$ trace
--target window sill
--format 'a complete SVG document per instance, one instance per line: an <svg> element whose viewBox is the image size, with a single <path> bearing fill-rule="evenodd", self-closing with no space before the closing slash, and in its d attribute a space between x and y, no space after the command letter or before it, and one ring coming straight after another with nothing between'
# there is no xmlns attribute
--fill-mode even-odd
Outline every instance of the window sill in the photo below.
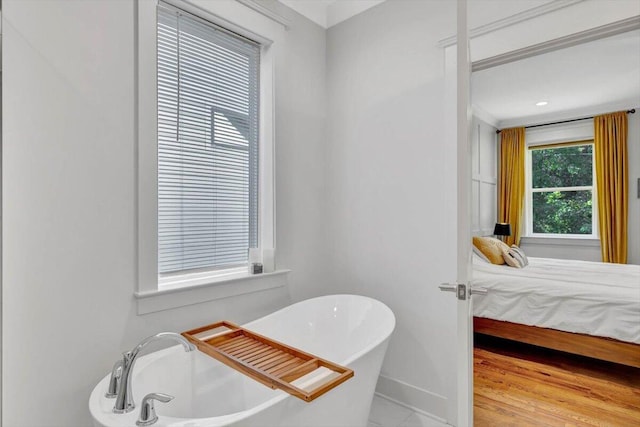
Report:
<svg viewBox="0 0 640 427"><path fill-rule="evenodd" d="M598 238L588 237L568 237L564 236L560 237L552 236L523 236L521 239L521 244L534 245L546 245L569 246L587 246L600 247L600 241Z"/></svg>
<svg viewBox="0 0 640 427"><path fill-rule="evenodd" d="M146 314L204 302L272 289L285 286L287 282L286 276L291 270L283 270L260 274L238 273L219 276L206 281L188 286L165 286L153 291L138 292L134 293L137 300L137 311L138 315Z"/></svg>

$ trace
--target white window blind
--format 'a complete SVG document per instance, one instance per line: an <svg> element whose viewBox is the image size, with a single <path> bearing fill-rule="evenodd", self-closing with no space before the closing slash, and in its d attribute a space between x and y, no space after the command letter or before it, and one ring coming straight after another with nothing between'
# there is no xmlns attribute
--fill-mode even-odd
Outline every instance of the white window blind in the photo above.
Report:
<svg viewBox="0 0 640 427"><path fill-rule="evenodd" d="M157 44L158 48L158 268L159 274L236 267L247 263L248 248L258 246L258 143L259 45L208 22L162 3L158 8Z"/></svg>

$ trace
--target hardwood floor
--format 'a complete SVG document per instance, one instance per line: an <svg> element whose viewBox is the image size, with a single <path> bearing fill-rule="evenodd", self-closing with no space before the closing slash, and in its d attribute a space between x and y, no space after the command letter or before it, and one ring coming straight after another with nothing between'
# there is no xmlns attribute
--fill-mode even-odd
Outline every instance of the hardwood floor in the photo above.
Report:
<svg viewBox="0 0 640 427"><path fill-rule="evenodd" d="M474 353L474 427L525 426L616 426L625 427L640 426L640 369L614 364L481 335L477 335Z"/></svg>

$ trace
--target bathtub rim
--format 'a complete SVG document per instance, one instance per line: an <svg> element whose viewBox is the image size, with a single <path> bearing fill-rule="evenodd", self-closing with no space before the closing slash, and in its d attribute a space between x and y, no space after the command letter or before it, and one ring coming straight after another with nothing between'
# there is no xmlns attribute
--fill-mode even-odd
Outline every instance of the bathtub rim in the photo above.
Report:
<svg viewBox="0 0 640 427"><path fill-rule="evenodd" d="M338 298L360 299L370 301L377 305L390 316L391 323L388 325L388 333L384 334L379 338L343 360L337 361L332 359L332 362L345 366L357 360L365 354L371 351L383 342L389 338L395 329L396 323L395 315L391 309L384 303L374 298L362 295L354 294L328 294L303 300L289 305L259 318L246 323L241 326L251 330L251 325L259 323L287 310L291 310L298 305L309 304L313 301L325 299Z"/></svg>

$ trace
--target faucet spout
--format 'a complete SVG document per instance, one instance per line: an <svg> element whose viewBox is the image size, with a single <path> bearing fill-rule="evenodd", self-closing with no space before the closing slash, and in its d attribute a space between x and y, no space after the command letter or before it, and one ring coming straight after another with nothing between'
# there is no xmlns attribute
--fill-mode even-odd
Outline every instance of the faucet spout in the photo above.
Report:
<svg viewBox="0 0 640 427"><path fill-rule="evenodd" d="M181 335L173 332L162 332L155 335L146 338L137 345L130 353L132 353L134 359L136 358L138 353L147 345L152 342L167 339L175 341L182 345L186 352L195 350L195 346Z"/></svg>
<svg viewBox="0 0 640 427"><path fill-rule="evenodd" d="M123 353L122 366L122 371L113 412L120 414L132 411L135 407L132 391L131 378L134 364L141 350L146 347L149 343L166 339L175 341L182 345L185 351L188 352L195 350L196 347L182 336L176 333L170 332L163 332L146 338L130 351Z"/></svg>

